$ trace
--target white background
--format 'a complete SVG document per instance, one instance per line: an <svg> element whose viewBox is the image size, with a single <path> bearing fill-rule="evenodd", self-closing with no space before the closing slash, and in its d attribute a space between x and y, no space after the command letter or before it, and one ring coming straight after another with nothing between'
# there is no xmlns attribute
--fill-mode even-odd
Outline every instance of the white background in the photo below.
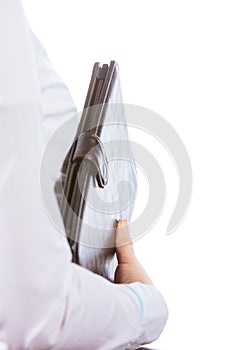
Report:
<svg viewBox="0 0 233 350"><path fill-rule="evenodd" d="M193 195L188 214L179 228L171 236L166 236L164 232L176 199L178 183L174 166L166 151L145 136L140 137L142 144L157 151L156 158L160 160L167 182L167 204L163 215L158 225L146 236L135 244L138 256L158 287L165 296L170 312L170 316L165 330L158 341L151 347L161 350L207 350L232 349L233 304L232 269L233 265L232 248L233 227L232 220L232 178L232 152L233 146L232 133L233 105L232 101L233 85L233 5L231 1L198 0L194 1L159 1L153 0L135 1L87 0L83 1L71 0L24 0L25 11L33 29L44 44L55 68L68 85L79 110L82 109L93 63L97 60L107 64L113 58L120 64L124 101L149 108L161 115L175 128L185 143L192 162L194 179ZM140 181L140 196L147 190Z"/></svg>

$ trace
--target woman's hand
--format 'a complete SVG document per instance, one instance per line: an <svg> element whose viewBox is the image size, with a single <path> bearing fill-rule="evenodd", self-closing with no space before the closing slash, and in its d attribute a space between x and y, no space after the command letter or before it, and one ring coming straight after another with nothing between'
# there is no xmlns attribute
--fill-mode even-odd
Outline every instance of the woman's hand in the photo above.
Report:
<svg viewBox="0 0 233 350"><path fill-rule="evenodd" d="M122 283L127 284L135 282L140 282L144 284L149 284L153 285L153 283L137 259L134 253L133 246L129 231L128 224L126 219L117 222L116 231L116 252L118 261L118 265L115 274L115 283Z"/></svg>

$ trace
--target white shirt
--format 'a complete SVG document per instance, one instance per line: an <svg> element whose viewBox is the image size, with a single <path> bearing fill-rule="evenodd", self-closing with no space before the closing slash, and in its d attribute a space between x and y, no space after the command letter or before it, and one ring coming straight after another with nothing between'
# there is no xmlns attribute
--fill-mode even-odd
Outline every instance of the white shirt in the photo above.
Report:
<svg viewBox="0 0 233 350"><path fill-rule="evenodd" d="M0 325L0 349L67 349L110 350L135 349L142 344L154 341L161 334L167 319L167 309L164 299L155 287L138 283L123 285L114 284L95 274L71 262L71 253L65 237L59 233L49 219L42 204L39 181L41 159L45 143L51 133L61 122L75 113L76 109L68 90L53 70L42 47L31 31L25 19L20 0L0 0L0 168ZM54 195L54 210L60 215Z"/></svg>

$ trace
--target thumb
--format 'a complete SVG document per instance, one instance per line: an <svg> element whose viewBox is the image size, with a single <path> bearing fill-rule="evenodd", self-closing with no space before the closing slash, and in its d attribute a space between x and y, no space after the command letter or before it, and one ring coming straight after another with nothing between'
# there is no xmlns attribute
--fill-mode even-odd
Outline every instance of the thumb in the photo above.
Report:
<svg viewBox="0 0 233 350"><path fill-rule="evenodd" d="M118 262L119 263L129 263L132 259L136 259L134 254L132 241L129 230L128 223L126 219L125 219L118 221L116 225L116 251Z"/></svg>

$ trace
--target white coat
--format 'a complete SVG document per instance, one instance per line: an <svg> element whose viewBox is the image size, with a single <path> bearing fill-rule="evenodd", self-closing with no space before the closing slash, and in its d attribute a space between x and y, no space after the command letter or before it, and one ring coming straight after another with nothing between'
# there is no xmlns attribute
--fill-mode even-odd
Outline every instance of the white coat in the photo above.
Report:
<svg viewBox="0 0 233 350"><path fill-rule="evenodd" d="M0 349L17 350L31 349L100 350L135 349L143 343L152 342L158 337L164 327L167 317L167 308L163 298L155 287L138 283L123 285L114 284L72 263L70 250L65 237L59 233L49 219L42 204L39 181L41 159L46 140L61 122L75 113L76 109L68 90L53 70L40 43L33 34L25 18L20 0L0 0ZM59 217L59 210L54 195L54 207Z"/></svg>

